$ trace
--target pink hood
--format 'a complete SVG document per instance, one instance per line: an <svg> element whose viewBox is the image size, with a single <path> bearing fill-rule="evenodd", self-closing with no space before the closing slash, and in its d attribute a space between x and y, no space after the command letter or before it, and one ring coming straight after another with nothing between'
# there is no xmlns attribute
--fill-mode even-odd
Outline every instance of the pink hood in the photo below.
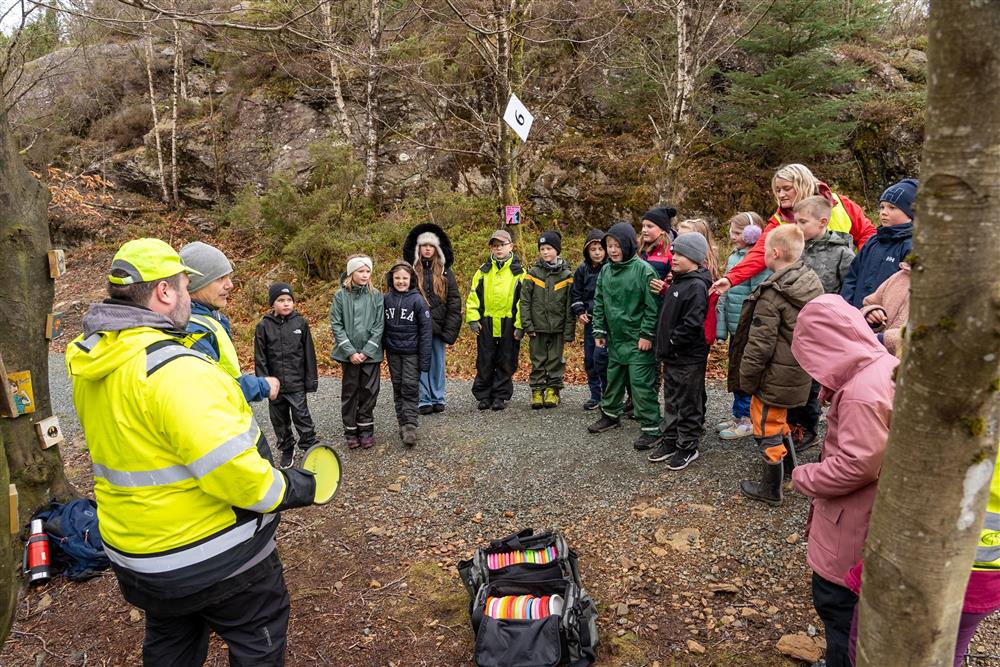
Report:
<svg viewBox="0 0 1000 667"><path fill-rule="evenodd" d="M827 294L818 297L806 304L799 313L793 336L791 351L796 360L809 375L831 392L838 391L864 368L875 361L890 355L879 341L859 311L837 294Z"/></svg>

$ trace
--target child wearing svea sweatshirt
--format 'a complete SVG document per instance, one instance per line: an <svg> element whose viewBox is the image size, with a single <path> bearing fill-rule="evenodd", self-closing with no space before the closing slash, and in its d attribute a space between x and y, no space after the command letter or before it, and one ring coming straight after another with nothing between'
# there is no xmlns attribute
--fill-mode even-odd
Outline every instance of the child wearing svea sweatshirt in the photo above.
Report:
<svg viewBox="0 0 1000 667"><path fill-rule="evenodd" d="M733 342L739 323L742 304L752 291L772 273L766 268L746 281L735 286L720 296L717 305L716 339L720 341L729 340L729 358L731 363L733 358ZM735 248L727 259L727 272L743 260L749 250L759 240L763 227L763 220L756 212L742 212L735 215L728 221L729 237ZM734 440L754 435L750 420L750 395L737 389L733 390L732 417L719 422L716 427L721 440Z"/></svg>
<svg viewBox="0 0 1000 667"><path fill-rule="evenodd" d="M335 294L331 308L331 327L334 340L333 359L341 363L343 372L341 396L341 408L346 443L349 449L363 448L368 449L374 445L374 410L380 387L380 367L383 356L382 340L384 328L384 311L382 294L371 285L373 264L370 257L356 254L348 259L346 270L341 277L341 286Z"/></svg>
<svg viewBox="0 0 1000 667"><path fill-rule="evenodd" d="M418 406L421 373L425 373L430 369L433 334L433 324L428 306L418 289L416 273L409 263L399 260L386 275L388 292L383 298L385 321L383 340L393 387L394 405L400 430L401 442L409 448L417 444Z"/></svg>
<svg viewBox="0 0 1000 667"><path fill-rule="evenodd" d="M559 405L565 369L564 344L574 340L576 319L572 316L570 293L573 279L569 264L559 256L561 249L561 235L556 230L542 233L538 240L539 259L528 271L522 283L520 309L522 326L529 339L529 346L532 368L530 378L532 392L531 409L553 408Z"/></svg>
<svg viewBox="0 0 1000 667"><path fill-rule="evenodd" d="M593 228L587 235L583 252L584 258L575 271L571 291L571 308L578 321L584 325L584 362L591 397L583 405L584 410L593 410L599 407L607 384L607 348L597 348L593 333L593 305L598 275L608 260L601 242L605 232Z"/></svg>
<svg viewBox="0 0 1000 667"><path fill-rule="evenodd" d="M634 444L637 449L647 449L660 439L660 410L655 392L656 362L653 344L660 302L650 289L650 282L656 278L656 271L637 255L637 238L631 223L624 222L613 225L601 241L611 262L598 274L594 304L593 327L597 347L609 347L608 385L601 404L601 419L587 427L590 433L600 433L619 427L623 412L626 382L631 386L635 419L640 423L642 434Z"/></svg>

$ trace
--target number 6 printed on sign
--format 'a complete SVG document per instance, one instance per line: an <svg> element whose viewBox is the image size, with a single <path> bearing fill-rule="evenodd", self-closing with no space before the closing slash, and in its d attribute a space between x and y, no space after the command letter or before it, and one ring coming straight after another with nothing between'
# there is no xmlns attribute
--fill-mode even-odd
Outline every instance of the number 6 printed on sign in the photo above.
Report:
<svg viewBox="0 0 1000 667"><path fill-rule="evenodd" d="M522 140L526 142L529 133L533 122L533 116L516 96L512 94L503 116L504 120Z"/></svg>

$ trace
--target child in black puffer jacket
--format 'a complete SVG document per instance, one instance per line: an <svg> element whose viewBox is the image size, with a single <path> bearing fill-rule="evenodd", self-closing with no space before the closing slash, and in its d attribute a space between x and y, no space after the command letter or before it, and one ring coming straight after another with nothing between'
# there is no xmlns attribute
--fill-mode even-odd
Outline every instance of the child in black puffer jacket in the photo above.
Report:
<svg viewBox="0 0 1000 667"><path fill-rule="evenodd" d="M394 265L386 276L388 292L384 298L385 326L383 336L383 346L387 355L393 390L394 402L402 443L410 448L417 443L418 405L420 374L430 369L433 325L428 305L418 290L415 271L409 263L401 260Z"/></svg>
<svg viewBox="0 0 1000 667"><path fill-rule="evenodd" d="M298 435L300 449L305 450L318 442L305 394L317 391L318 379L316 355L308 323L294 308L294 297L288 283L273 283L269 289L269 301L272 309L255 328L255 373L259 376L274 376L280 381L280 388L277 398L269 402L269 414L281 455L279 466L286 469L294 463L295 440L291 428L293 422Z"/></svg>

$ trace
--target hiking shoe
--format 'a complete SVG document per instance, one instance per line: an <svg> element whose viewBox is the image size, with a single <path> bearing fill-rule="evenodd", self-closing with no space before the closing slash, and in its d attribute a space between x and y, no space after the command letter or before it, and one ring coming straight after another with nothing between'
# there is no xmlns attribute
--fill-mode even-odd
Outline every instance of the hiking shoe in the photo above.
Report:
<svg viewBox="0 0 1000 667"><path fill-rule="evenodd" d="M494 399L490 407L494 411L500 411L504 410L507 406L506 401L499 399Z"/></svg>
<svg viewBox="0 0 1000 667"><path fill-rule="evenodd" d="M423 405L419 406L418 411L420 415L427 415L433 413L433 406L429 405Z"/></svg>
<svg viewBox="0 0 1000 667"><path fill-rule="evenodd" d="M735 428L737 424L737 420L731 418L727 418L716 423L715 428L716 432L722 433L722 431Z"/></svg>
<svg viewBox="0 0 1000 667"><path fill-rule="evenodd" d="M719 433L719 438L723 440L734 440L753 436L753 429L751 424L749 418L742 418L731 427L726 428Z"/></svg>
<svg viewBox="0 0 1000 667"><path fill-rule="evenodd" d="M817 435L815 431L806 428L800 425L792 426L791 433L792 439L795 452L801 452L811 448L817 444Z"/></svg>
<svg viewBox="0 0 1000 667"><path fill-rule="evenodd" d="M491 406L491 402L487 398L479 401L477 406L478 410L489 410Z"/></svg>
<svg viewBox="0 0 1000 667"><path fill-rule="evenodd" d="M553 408L558 406L560 402L559 390L551 387L545 389L544 394L544 408Z"/></svg>
<svg viewBox="0 0 1000 667"><path fill-rule="evenodd" d="M284 469L290 468L294 463L294 449L289 448L291 449L283 450L282 449L279 464L279 468Z"/></svg>
<svg viewBox="0 0 1000 667"><path fill-rule="evenodd" d="M414 447L417 443L417 427L412 424L405 424L401 430L401 439L404 446L409 447Z"/></svg>
<svg viewBox="0 0 1000 667"><path fill-rule="evenodd" d="M699 457L699 453L697 449L678 449L672 456L668 464L668 469L677 471L686 468L688 465Z"/></svg>
<svg viewBox="0 0 1000 667"><path fill-rule="evenodd" d="M349 449L355 449L360 447L360 441L357 435L345 435L345 443Z"/></svg>
<svg viewBox="0 0 1000 667"><path fill-rule="evenodd" d="M596 409L600 407L601 401L600 399L595 399L591 398L586 401L583 405L583 409L586 411L591 411Z"/></svg>
<svg viewBox="0 0 1000 667"><path fill-rule="evenodd" d="M620 419L613 418L603 413L600 419L587 427L589 432L595 434L602 433L621 426Z"/></svg>
<svg viewBox="0 0 1000 667"><path fill-rule="evenodd" d="M359 443L361 448L368 449L372 447L375 443L374 435L370 433L359 436Z"/></svg>
<svg viewBox="0 0 1000 667"><path fill-rule="evenodd" d="M445 404L439 403L437 404L433 404L432 409L433 413L440 413L444 411L445 409Z"/></svg>
<svg viewBox="0 0 1000 667"><path fill-rule="evenodd" d="M648 462L660 462L671 458L678 450L676 443L668 442L661 439L660 443L647 457Z"/></svg>
<svg viewBox="0 0 1000 667"><path fill-rule="evenodd" d="M541 409L545 407L544 398L544 394L542 389L532 389L531 408L534 410Z"/></svg>
<svg viewBox="0 0 1000 667"><path fill-rule="evenodd" d="M661 435L656 435L643 433L633 444L633 448L636 450L641 451L649 450L655 448L662 437Z"/></svg>

